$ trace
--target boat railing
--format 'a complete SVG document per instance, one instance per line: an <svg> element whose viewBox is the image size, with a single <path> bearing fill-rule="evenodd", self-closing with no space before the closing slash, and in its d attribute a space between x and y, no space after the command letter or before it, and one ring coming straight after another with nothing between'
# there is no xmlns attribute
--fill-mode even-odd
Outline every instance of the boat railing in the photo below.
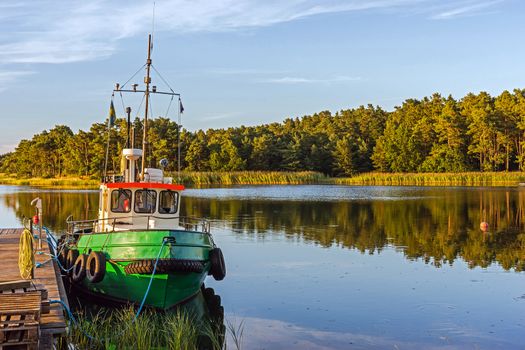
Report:
<svg viewBox="0 0 525 350"><path fill-rule="evenodd" d="M187 231L198 231L210 234L210 220L195 217L175 216L168 216L170 217L153 215L129 216L122 216L110 218L85 220L74 220L72 214L66 219L67 227L67 233L71 235L76 234L95 232L100 225L104 224L104 226L110 227L110 232L114 232L116 228L122 229L123 226L133 226L133 229L144 229L148 230L159 229L165 229L163 228L156 227L152 220L158 220L158 221L179 219L179 226L183 228ZM139 218L144 218L145 222L143 225L127 221L125 220L136 219Z"/></svg>

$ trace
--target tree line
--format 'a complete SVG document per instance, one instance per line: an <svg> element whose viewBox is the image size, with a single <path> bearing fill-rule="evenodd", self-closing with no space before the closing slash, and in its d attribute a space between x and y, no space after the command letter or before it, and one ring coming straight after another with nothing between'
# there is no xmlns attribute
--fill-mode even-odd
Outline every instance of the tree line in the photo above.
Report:
<svg viewBox="0 0 525 350"><path fill-rule="evenodd" d="M380 107L371 105L335 112L324 111L299 118L289 118L280 123L191 131L181 128L173 121L160 117L148 122L149 149L147 158L150 165L158 164L159 159L167 158L171 164L168 170L176 170L178 157L177 144L179 137L181 145L181 169L189 171L232 171L247 170L290 171L316 171L332 176L347 176L368 171L395 172L444 172L525 170L525 89L516 89L512 92L505 91L495 98L486 92L470 93L459 100L437 94L421 99L408 99L392 111L386 111ZM13 152L0 156L0 171L21 177L98 176L103 175L108 131L105 123L94 123L88 131L79 130L76 134L68 126L60 125L35 135L29 140L22 140ZM110 132L108 169L118 173L120 165L120 151L126 146L127 130L125 119L119 118ZM135 147L141 148L142 122L138 118L133 122Z"/></svg>

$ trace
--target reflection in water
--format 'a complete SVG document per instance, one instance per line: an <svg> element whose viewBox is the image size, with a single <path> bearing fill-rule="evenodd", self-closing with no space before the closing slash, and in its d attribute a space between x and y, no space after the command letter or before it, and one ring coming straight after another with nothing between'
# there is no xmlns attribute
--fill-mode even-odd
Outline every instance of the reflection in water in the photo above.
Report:
<svg viewBox="0 0 525 350"><path fill-rule="evenodd" d="M223 189L189 190L183 198L181 215L211 218L214 225L230 229L242 236L262 237L274 234L285 235L286 239L311 241L324 247L335 245L370 253L378 252L387 246L393 246L403 251L408 259L421 259L438 267L445 263L451 264L459 257L467 261L470 267L480 266L485 267L496 261L504 268L522 271L525 267L525 192L517 189L427 188L379 188L328 186L274 186ZM66 218L71 215L79 219L96 218L98 192L47 191L43 192L16 192L3 195L4 205L14 210L18 218L31 215L30 202L37 195L43 199L45 224L56 232L65 229ZM488 233L483 233L478 227L483 220L490 224ZM305 200L315 198L316 192L323 201Z"/></svg>
<svg viewBox="0 0 525 350"><path fill-rule="evenodd" d="M525 192L509 189L419 189L419 197L415 197L415 189L410 189L410 199L386 200L373 198L345 201L322 202L285 200L272 200L233 198L220 199L191 197L185 199L186 214L217 219L217 223L233 230L239 235L260 235L282 233L291 240L303 239L328 247L335 244L373 254L388 245L401 249L409 259L421 258L439 267L442 263L451 263L458 257L463 258L471 267L478 266L485 267L496 261L506 269L524 270L525 264L525 236L523 232L525 199ZM479 225L484 220L491 226L488 233L480 232ZM320 187L320 191L330 191L328 187ZM404 188L392 190L403 193Z"/></svg>
<svg viewBox="0 0 525 350"><path fill-rule="evenodd" d="M502 269L522 271L525 259L524 224L525 191L521 189L309 186L261 186L221 189L187 190L183 199L181 215L202 216L213 220L214 237L221 246L227 259L228 277L220 285L209 279L205 282L221 293L228 319L245 326L244 348L301 349L305 348L322 349L335 348L396 349L446 348L463 349L522 349L525 329L525 273L505 273ZM0 221L11 222L34 213L28 204L37 195L45 200L44 224L57 232L65 228L65 219L71 213L77 218L96 217L98 192L52 192L20 188L8 190L0 185ZM485 234L478 227L483 220L491 225Z"/></svg>
<svg viewBox="0 0 525 350"><path fill-rule="evenodd" d="M73 215L75 219L79 220L96 218L98 211L98 191L82 191L66 190L68 191L52 190L33 190L31 191L10 192L0 195L4 206L13 209L17 218L30 217L34 214L34 209L30 203L34 198L39 197L42 199L42 211L45 222L44 224L55 232L59 232L66 229L66 220L69 215Z"/></svg>

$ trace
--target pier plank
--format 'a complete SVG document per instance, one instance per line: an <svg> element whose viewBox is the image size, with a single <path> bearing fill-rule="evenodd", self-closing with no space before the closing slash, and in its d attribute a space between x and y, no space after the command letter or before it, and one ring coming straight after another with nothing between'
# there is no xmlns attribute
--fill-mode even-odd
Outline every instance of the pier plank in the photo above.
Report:
<svg viewBox="0 0 525 350"><path fill-rule="evenodd" d="M2 261L2 268L0 271L0 293L14 293L21 288L23 291L36 290L46 288L49 300L63 300L67 305L67 297L60 276L60 272L56 262L50 259L50 251L45 238L45 232L43 235L42 250L45 254L35 254L35 261L43 266L34 269L34 278L30 282L31 286L27 287L21 280L18 263L19 238L24 229L0 229L0 261ZM59 335L66 333L66 323L62 308L59 304L45 304L46 310L49 305L49 313L40 315L40 329L47 334ZM21 283L12 288L2 287L14 281Z"/></svg>

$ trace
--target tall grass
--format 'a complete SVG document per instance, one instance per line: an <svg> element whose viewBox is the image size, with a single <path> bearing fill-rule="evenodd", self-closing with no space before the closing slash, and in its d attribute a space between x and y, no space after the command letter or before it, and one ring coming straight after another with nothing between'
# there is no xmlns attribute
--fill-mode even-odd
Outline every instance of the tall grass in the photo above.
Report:
<svg viewBox="0 0 525 350"><path fill-rule="evenodd" d="M525 182L525 172L466 172L464 173L370 173L360 174L353 177L331 179L331 182L338 184L351 185L380 185L387 186L396 185L403 186L407 185L416 186L514 186L521 182Z"/></svg>
<svg viewBox="0 0 525 350"><path fill-rule="evenodd" d="M14 176L4 174L0 174L0 184L11 185L24 186L47 187L76 188L84 188L95 189L99 187L100 180L90 178L72 177L46 178L18 178Z"/></svg>
<svg viewBox="0 0 525 350"><path fill-rule="evenodd" d="M514 186L521 182L525 182L525 172L475 172L453 173L381 173L375 172L360 174L352 177L340 178L331 178L321 173L312 171L292 172L266 171L236 171L232 172L181 172L179 180L176 173L170 173L165 175L173 177L175 182L194 187L215 185L219 186L238 185L259 185L266 184L270 185L303 184L325 184L358 185L381 185L385 186L396 185L429 186ZM0 173L0 184L45 187L96 189L100 183L99 179L70 177L52 178L17 178L13 176Z"/></svg>
<svg viewBox="0 0 525 350"><path fill-rule="evenodd" d="M133 323L135 310L131 307L111 312L100 312L94 315L87 315L83 313L77 314L77 322L71 325L66 341L76 349L135 349L139 350L156 349L184 350L205 349L215 350L226 349L226 345L224 341L225 327L217 321L208 321L198 320L186 312L180 311L169 313L156 312L149 310L144 311ZM233 324L227 330L233 332L231 337L237 350L241 350L243 323L236 328ZM91 339L88 335L92 335L95 339Z"/></svg>
<svg viewBox="0 0 525 350"><path fill-rule="evenodd" d="M242 185L271 184L311 184L325 182L329 178L321 173L311 171L295 172L259 171L235 171L233 172L181 172L179 180L176 173L169 174L174 178L174 181L179 182L185 185L193 185L197 186L208 185Z"/></svg>
<svg viewBox="0 0 525 350"><path fill-rule="evenodd" d="M227 328L234 345L237 350L240 350L242 346L242 342L244 331L244 321L242 321L237 325L236 326L234 322L228 321L227 322Z"/></svg>

